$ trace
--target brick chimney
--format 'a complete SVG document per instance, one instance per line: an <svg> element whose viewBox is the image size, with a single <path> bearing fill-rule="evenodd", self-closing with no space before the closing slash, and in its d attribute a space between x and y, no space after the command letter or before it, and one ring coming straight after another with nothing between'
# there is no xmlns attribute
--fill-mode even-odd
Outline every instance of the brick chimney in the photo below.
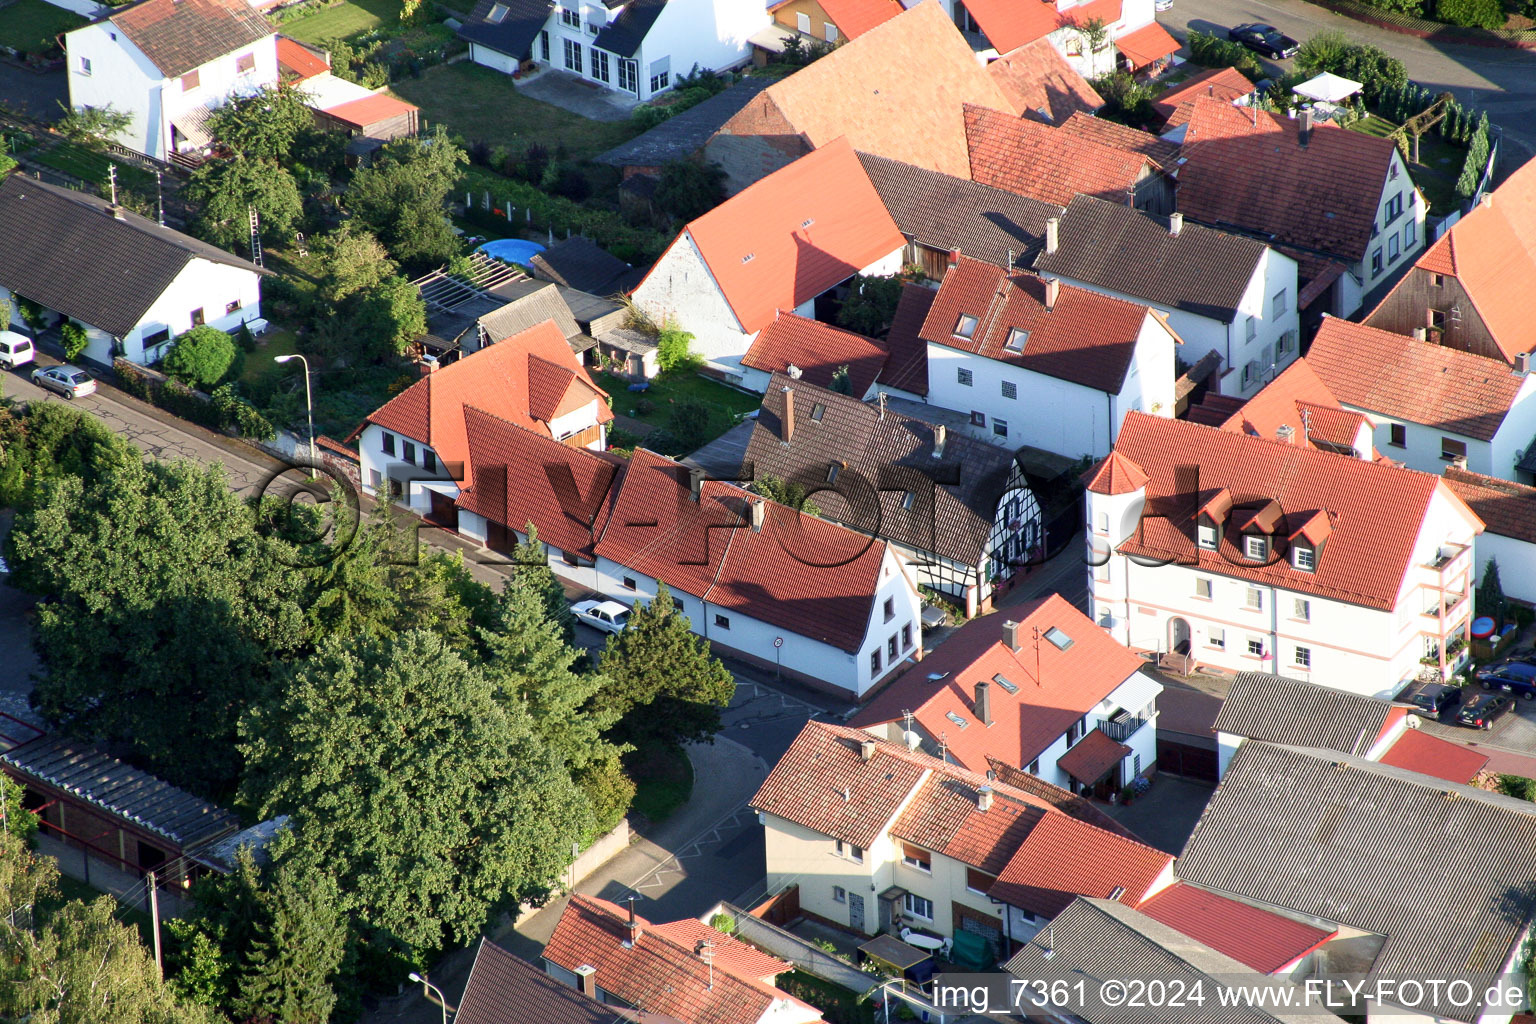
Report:
<svg viewBox="0 0 1536 1024"><path fill-rule="evenodd" d="M781 439L784 444L792 443L794 428L794 390L787 385L782 387L783 399L783 410L781 418Z"/></svg>
<svg viewBox="0 0 1536 1024"><path fill-rule="evenodd" d="M1052 312L1059 296L1060 284L1059 280L1053 277L1045 279L1045 308L1046 312Z"/></svg>
<svg viewBox="0 0 1536 1024"><path fill-rule="evenodd" d="M1013 620L1005 620L1002 625L1004 643L1011 651L1016 652L1020 651L1019 634L1020 624Z"/></svg>
<svg viewBox="0 0 1536 1024"><path fill-rule="evenodd" d="M597 988L595 978L597 968L585 964L576 968L574 972L578 977L578 987L582 994L594 1000L597 998Z"/></svg>
<svg viewBox="0 0 1536 1024"><path fill-rule="evenodd" d="M990 705L990 683L985 681L979 681L975 684L974 693L974 712L978 720L985 726L993 724Z"/></svg>
<svg viewBox="0 0 1536 1024"><path fill-rule="evenodd" d="M1183 224L1183 214L1179 212L1170 213L1169 228L1169 233L1173 236L1179 236L1182 230Z"/></svg>
<svg viewBox="0 0 1536 1024"><path fill-rule="evenodd" d="M1053 254L1059 249L1059 217L1047 217L1046 224L1045 249L1046 254Z"/></svg>

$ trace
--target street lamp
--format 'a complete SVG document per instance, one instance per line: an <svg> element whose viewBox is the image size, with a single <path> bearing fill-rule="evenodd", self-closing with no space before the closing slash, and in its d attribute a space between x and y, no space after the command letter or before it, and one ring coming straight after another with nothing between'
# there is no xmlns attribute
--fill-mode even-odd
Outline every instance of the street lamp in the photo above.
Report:
<svg viewBox="0 0 1536 1024"><path fill-rule="evenodd" d="M411 972L408 976L410 981L422 984L424 988L436 994L438 1004L442 1011L443 1024L448 1024L448 1011L446 998L440 989L415 972Z"/></svg>
<svg viewBox="0 0 1536 1024"><path fill-rule="evenodd" d="M315 436L314 432L312 394L310 380L310 370L306 358L301 354L291 354L275 356L274 362L281 364L296 360L304 364L306 391L306 397L309 437L308 460L310 464L310 480L318 479L314 464L316 458L315 451Z"/></svg>

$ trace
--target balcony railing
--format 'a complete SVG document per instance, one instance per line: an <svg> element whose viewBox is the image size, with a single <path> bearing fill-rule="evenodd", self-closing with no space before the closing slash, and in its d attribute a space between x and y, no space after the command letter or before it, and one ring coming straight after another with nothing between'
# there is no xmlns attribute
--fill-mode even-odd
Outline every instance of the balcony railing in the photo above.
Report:
<svg viewBox="0 0 1536 1024"><path fill-rule="evenodd" d="M1156 709L1154 701L1134 715L1121 711L1110 718L1099 722L1097 727L1111 739L1124 743L1141 728L1156 717Z"/></svg>

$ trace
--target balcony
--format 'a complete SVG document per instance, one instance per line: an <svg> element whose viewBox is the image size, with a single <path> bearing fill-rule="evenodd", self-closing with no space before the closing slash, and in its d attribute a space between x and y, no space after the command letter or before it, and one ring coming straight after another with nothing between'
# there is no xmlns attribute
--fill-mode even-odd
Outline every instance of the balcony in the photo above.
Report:
<svg viewBox="0 0 1536 1024"><path fill-rule="evenodd" d="M1433 558L1422 564L1422 568L1443 574L1460 558L1472 550L1470 545L1448 545L1441 546Z"/></svg>
<svg viewBox="0 0 1536 1024"><path fill-rule="evenodd" d="M1134 715L1122 709L1116 712L1109 718L1098 723L1097 728L1113 740L1124 743L1144 726L1156 718L1157 712L1154 701Z"/></svg>
<svg viewBox="0 0 1536 1024"><path fill-rule="evenodd" d="M1422 615L1432 619L1437 619L1443 618L1449 621L1457 617L1457 611L1467 602L1469 594L1465 593L1448 593L1442 595L1438 601L1425 609Z"/></svg>

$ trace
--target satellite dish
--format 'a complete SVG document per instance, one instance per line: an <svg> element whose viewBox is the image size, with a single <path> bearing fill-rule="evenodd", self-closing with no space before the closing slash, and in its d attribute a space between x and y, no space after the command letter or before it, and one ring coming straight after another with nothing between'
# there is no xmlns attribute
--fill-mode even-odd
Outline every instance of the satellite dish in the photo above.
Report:
<svg viewBox="0 0 1536 1024"><path fill-rule="evenodd" d="M903 740L909 750L915 751L921 746L921 738L915 731L908 729L903 732Z"/></svg>

